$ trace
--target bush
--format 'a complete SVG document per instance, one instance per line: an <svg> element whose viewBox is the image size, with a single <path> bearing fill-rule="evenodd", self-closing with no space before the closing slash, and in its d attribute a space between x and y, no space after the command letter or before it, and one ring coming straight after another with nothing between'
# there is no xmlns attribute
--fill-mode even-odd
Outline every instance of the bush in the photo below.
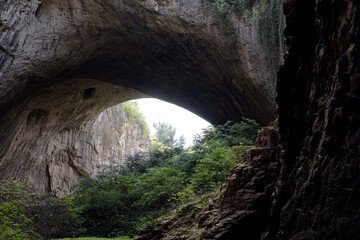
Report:
<svg viewBox="0 0 360 240"><path fill-rule="evenodd" d="M83 226L85 229L85 235L96 236L110 237L132 233L137 229L136 225L137 217L136 209L132 207L133 202L137 201L136 192L134 192L135 178L130 175L123 175L115 171L111 171L100 176L95 179L81 179L76 191L74 198L74 203L81 208L81 216L83 219Z"/></svg>
<svg viewBox="0 0 360 240"><path fill-rule="evenodd" d="M0 239L14 240L21 239L27 240L32 238L30 237L36 235L33 230L32 223L31 219L25 216L24 206L24 202L20 200L13 200L9 202L2 202L0 206Z"/></svg>
<svg viewBox="0 0 360 240"><path fill-rule="evenodd" d="M51 195L41 196L31 193L29 181L18 182L13 180L0 182L0 239L45 239L71 237L82 235L109 237L125 235L134 235L144 223L167 213L178 204L182 204L195 198L195 195L216 190L224 181L229 170L241 162L242 153L252 146L260 126L253 120L245 119L240 123L228 122L224 125L215 126L204 131L202 135L198 136L193 147L185 149L174 145L174 141L168 146L158 141L153 141L150 153L141 153L127 159L125 166L119 166L108 168L94 179L81 178L73 197L57 198Z"/></svg>
<svg viewBox="0 0 360 240"><path fill-rule="evenodd" d="M224 125L216 125L213 127L209 128L204 131L202 136L198 136L195 140L195 144L204 144L205 142L218 141L221 145L225 146L229 146L229 147L241 144L250 145L254 145L256 137L261 128L261 126L254 120L243 118L242 122L239 123L235 123L231 121L227 121Z"/></svg>
<svg viewBox="0 0 360 240"><path fill-rule="evenodd" d="M82 226L82 221L79 217L79 213L76 208L73 204L72 199L68 197L58 198L52 195L45 195L43 196L39 196L35 204L31 208L31 214L33 221L34 228L35 232L41 236L46 239L59 238L72 237L76 237L80 235L83 231Z"/></svg>
<svg viewBox="0 0 360 240"><path fill-rule="evenodd" d="M139 176L147 172L147 169L162 167L170 167L174 165L174 164L182 154L184 150L182 147L169 147L160 142L155 139L154 138L151 142L150 152L146 153L142 152L136 154L132 156L127 156L125 163L125 167L127 171L137 176Z"/></svg>
<svg viewBox="0 0 360 240"><path fill-rule="evenodd" d="M190 177L191 187L197 194L201 194L212 191L216 190L218 188L224 183L227 173L239 163L241 162L243 153L247 150L254 147L253 146L241 144L237 146L228 147L220 145L219 141L214 141L212 145L210 152L203 158L198 161L195 167L195 173Z"/></svg>
<svg viewBox="0 0 360 240"><path fill-rule="evenodd" d="M149 137L150 132L144 116L140 110L137 103L132 101L128 101L121 104L123 107L125 112L128 119L133 122L138 124L141 127L143 134L144 137Z"/></svg>
<svg viewBox="0 0 360 240"><path fill-rule="evenodd" d="M170 202L172 195L180 191L184 188L184 180L185 175L181 172L173 168L161 167L163 168L153 168L148 170L148 172L139 177L139 180L137 184L138 191L143 194L139 200L135 202L135 206L141 207L142 209L147 210L151 212L156 209L165 209L169 207Z"/></svg>
<svg viewBox="0 0 360 240"><path fill-rule="evenodd" d="M67 198L59 199L53 196L49 195L40 196L31 192L30 182L25 180L18 182L14 180L9 180L0 182L0 239L48 239L62 237L72 237L78 235L81 223L76 212L71 207L71 203Z"/></svg>
<svg viewBox="0 0 360 240"><path fill-rule="evenodd" d="M28 213L28 209L34 204L35 199L35 195L31 193L30 189L30 185L28 181L20 182L13 180L6 181L2 181L0 184L0 239L29 239L38 235L34 231L34 229L31 218Z"/></svg>

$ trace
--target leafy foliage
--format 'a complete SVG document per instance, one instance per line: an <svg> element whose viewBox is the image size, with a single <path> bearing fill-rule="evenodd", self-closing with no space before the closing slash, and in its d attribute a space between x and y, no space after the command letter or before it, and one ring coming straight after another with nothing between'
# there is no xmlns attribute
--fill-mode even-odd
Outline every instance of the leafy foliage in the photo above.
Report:
<svg viewBox="0 0 360 240"><path fill-rule="evenodd" d="M24 209L24 202L20 200L13 200L11 201L2 203L0 207L0 239L10 239L8 240L17 239L30 239L34 232L33 231L30 218L26 217Z"/></svg>
<svg viewBox="0 0 360 240"><path fill-rule="evenodd" d="M140 110L138 106L137 102L132 101L129 101L122 103L122 105L129 120L136 123L141 127L144 137L148 137L150 133L149 128L146 121L144 116Z"/></svg>
<svg viewBox="0 0 360 240"><path fill-rule="evenodd" d="M224 182L227 172L241 162L242 154L247 150L253 147L257 133L260 129L260 125L253 120L245 118L243 118L243 121L239 123L227 122L223 125L218 125L204 130L202 134L195 137L194 142L195 143L194 148L197 153L197 158L193 163L192 175L190 178L192 188L197 194L215 190Z"/></svg>
<svg viewBox="0 0 360 240"><path fill-rule="evenodd" d="M285 19L282 8L283 2L282 0L203 0L210 8L214 9L220 22L223 24L223 33L229 45L237 43L237 38L233 24L229 16L233 12L240 16L242 16L246 10L252 11L252 22L254 22L257 27L261 42L265 50L265 56L270 69L271 76L275 81L279 60L283 56L284 50L284 46L283 31L285 27Z"/></svg>
<svg viewBox="0 0 360 240"><path fill-rule="evenodd" d="M35 203L30 210L30 216L32 216L33 224L35 232L37 233L45 239L59 238L70 237L68 236L74 237L79 235L85 230L81 227L83 223L81 218L79 218L79 212L72 200L73 199L68 197L58 198L52 195L46 195L42 196L37 196Z"/></svg>
<svg viewBox="0 0 360 240"><path fill-rule="evenodd" d="M221 145L227 146L231 147L232 146L238 145L242 143L246 145L254 145L256 136L261 128L260 125L253 120L245 118L243 118L241 123L235 123L231 121L226 122L224 125L218 125L213 128L206 129L203 133L199 140L195 139L195 142L202 143L214 141L218 140Z"/></svg>
<svg viewBox="0 0 360 240"><path fill-rule="evenodd" d="M183 152L184 148L174 147L171 148L167 146L156 140L152 140L150 149L150 153L138 153L132 156L128 156L126 162L125 161L126 170L133 174L137 176L144 174L148 169L161 167L172 166Z"/></svg>
<svg viewBox="0 0 360 240"><path fill-rule="evenodd" d="M141 153L134 156L128 157L124 166L111 166L94 179L81 178L73 196L60 199L50 195L40 196L31 193L28 182L8 181L0 184L0 239L45 239L84 236L113 237L128 235L133 235L147 222L168 213L177 206L197 198L201 195L216 191L222 185L229 170L241 162L242 153L252 147L257 133L260 127L256 122L248 119L244 119L241 123L228 122L224 125L219 125L204 130L202 134L196 137L193 146L189 148L177 147L172 140L167 145L158 140L153 140L150 153Z"/></svg>
<svg viewBox="0 0 360 240"><path fill-rule="evenodd" d="M133 210L132 203L136 201L136 193L132 189L135 184L135 179L130 175L124 175L115 170L99 175L96 179L90 179L82 178L74 196L74 203L81 208L81 216L84 220L83 226L85 229L85 235L110 237L115 236L122 235L125 233L133 233L134 231L133 225L136 225L136 215L133 215L134 211Z"/></svg>
<svg viewBox="0 0 360 240"><path fill-rule="evenodd" d="M218 141L213 143L214 144L212 148L210 153L203 158L199 160L195 167L195 172L190 179L192 188L196 193L201 194L208 192L213 191L220 187L225 180L226 175L230 169L234 168L237 164L241 162L241 157L244 152L253 147L246 145L242 145L230 147L224 147L226 146L219 147Z"/></svg>
<svg viewBox="0 0 360 240"><path fill-rule="evenodd" d="M177 169L165 167L159 168L153 168L149 169L146 173L139 177L139 181L137 186L139 191L144 194L141 197L135 204L143 209L148 210L167 208L170 206L170 200L173 194L178 192L183 189L184 185L184 174Z"/></svg>
<svg viewBox="0 0 360 240"><path fill-rule="evenodd" d="M48 239L60 237L68 237L77 235L79 230L80 222L74 210L70 208L70 203L66 198L60 199L50 195L39 196L31 192L30 184L29 181L23 181L19 182L14 180L8 180L0 182L0 239Z"/></svg>
<svg viewBox="0 0 360 240"><path fill-rule="evenodd" d="M30 193L30 186L28 182L18 182L14 180L9 180L7 181L2 181L0 184L0 239L29 239L36 235L33 228L31 218L25 214L28 207L32 205L34 199L34 195Z"/></svg>
<svg viewBox="0 0 360 240"><path fill-rule="evenodd" d="M175 144L175 139L176 129L171 126L171 124L163 123L159 122L154 124L154 128L156 129L155 138L166 146L171 147Z"/></svg>
<svg viewBox="0 0 360 240"><path fill-rule="evenodd" d="M178 139L175 139L176 130L171 124L159 122L158 123L154 123L154 128L156 129L155 138L158 141L168 147L183 147L183 146L185 143L185 139L183 135Z"/></svg>

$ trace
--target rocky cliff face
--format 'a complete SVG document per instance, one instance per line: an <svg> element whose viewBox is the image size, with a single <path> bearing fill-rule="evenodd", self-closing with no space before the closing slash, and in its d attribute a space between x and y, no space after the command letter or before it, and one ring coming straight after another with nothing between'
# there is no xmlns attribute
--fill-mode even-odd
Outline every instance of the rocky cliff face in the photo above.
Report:
<svg viewBox="0 0 360 240"><path fill-rule="evenodd" d="M159 220L156 225L150 225L141 232L139 239L285 239L359 239L360 231L360 117L360 31L359 27L360 1L313 1L289 0L284 3L287 25L285 32L288 48L284 65L280 70L278 84L279 126L272 126L258 135L257 149L251 150L244 155L246 164L232 170L219 196L213 199L204 206L190 206L176 215ZM280 134L281 140L277 140L276 134Z"/></svg>
<svg viewBox="0 0 360 240"><path fill-rule="evenodd" d="M12 118L6 118L2 114L2 152L0 164L0 175L1 179L14 178L18 179L29 178L34 184L35 190L40 193L52 191L66 193L79 174L92 175L90 169L97 171L99 163L113 159L106 159L113 151L104 146L109 144L109 148L118 147L119 136L116 132L111 130L117 123L120 129L126 118L121 120L124 114L120 112L118 117L112 112L108 112L109 118L105 118L103 123L96 120L102 111L104 106L109 107L117 103L120 98L124 102L134 95L143 96L133 90L109 84L105 85L100 85L95 81L88 79L63 82L44 89L27 100L13 107L6 116ZM126 146L123 145L120 151L124 151ZM99 143L100 140L104 141L104 145ZM99 148L101 144L105 149ZM128 133L129 138L133 133ZM62 173L55 174L58 170Z"/></svg>
<svg viewBox="0 0 360 240"><path fill-rule="evenodd" d="M108 166L119 165L123 164L127 155L133 155L138 152L148 152L150 145L150 138L144 135L143 131L140 125L135 122L129 121L124 109L120 104L109 108L104 111L93 120L89 121L74 128L66 129L66 128L51 136L49 140L37 157L42 160L34 159L35 165L26 165L31 169L23 170L22 161L17 161L9 162L7 166L2 166L3 170L0 175L4 178L14 177L18 179L27 178L31 180L35 191L41 193L48 192L52 192L59 196L69 194L80 176L90 177L94 177ZM43 114L46 114L44 110L39 109L34 117L28 120L30 125L40 121Z"/></svg>
<svg viewBox="0 0 360 240"><path fill-rule="evenodd" d="M31 177L37 184L37 191L42 192L60 188L58 183L51 187L47 162L54 162L53 172L62 169L61 162L70 162L69 157L83 160L91 158L88 152L96 149L89 146L81 150L72 150L69 156L66 149L76 149L77 142L85 144L88 140L84 128L93 122L98 115L107 108L127 100L149 95L172 102L191 110L213 123L221 123L231 119L236 121L245 116L266 124L275 118L275 81L269 69L281 62L277 52L271 66L265 55L266 36L261 37L255 11L246 10L241 18L233 13L224 19L219 18L218 12L201 0L134 0L99 1L59 0L32 0L26 1L8 0L0 2L0 172L0 178L19 177ZM76 175L76 167L71 170L60 170L65 174ZM56 153L61 161L57 163L49 157Z"/></svg>
<svg viewBox="0 0 360 240"><path fill-rule="evenodd" d="M96 118L104 109L117 103L146 94L168 100L194 111L215 124L232 118L236 121L245 116L267 123L274 118L273 84L267 85L270 80L269 66L264 56L265 50L252 21L245 17L232 22L237 38L236 45L228 46L223 30L228 30L216 20L216 14L208 10L201 0L137 1L77 1L65 0L0 1L0 44L0 112L0 170L2 177L21 176L32 176L33 180L40 183L38 191L48 191L50 184L43 181L49 174L47 166L48 147L65 131L75 131ZM143 231L144 236L175 239L199 236L206 239L358 239L360 226L359 188L360 76L360 32L359 28L360 2L356 0L311 1L285 0L284 6L287 22L285 34L288 49L283 67L279 73L277 95L279 126L282 146L267 146L276 130L259 142L261 149L250 151L246 157L248 164L233 170L221 195L199 218L188 218L187 229L194 227L194 234L175 232L173 236L162 234L164 230L181 229L181 223L173 219L164 221L152 231ZM60 153L66 163L66 154Z"/></svg>
<svg viewBox="0 0 360 240"><path fill-rule="evenodd" d="M278 92L279 114L279 128L283 143L283 164L281 174L281 182L278 186L279 194L273 212L280 212L273 230L283 239L358 239L360 231L360 195L359 176L360 144L360 80L360 31L359 27L360 1L320 1L314 2L288 1L285 6L288 24L285 33L288 37L289 54L279 74ZM307 15L306 19L300 17Z"/></svg>
<svg viewBox="0 0 360 240"><path fill-rule="evenodd" d="M109 166L123 165L126 156L135 154L139 152L148 152L150 147L150 140L149 136L144 136L143 130L139 124L135 122L129 121L124 109L120 104L109 108L102 112L94 121L90 121L74 129L64 130L53 136L46 150L46 162L44 163L48 174L41 182L48 183L48 186L37 186L38 181L33 181L38 192L44 188L60 196L71 193L72 187L77 183L79 176L94 177Z"/></svg>

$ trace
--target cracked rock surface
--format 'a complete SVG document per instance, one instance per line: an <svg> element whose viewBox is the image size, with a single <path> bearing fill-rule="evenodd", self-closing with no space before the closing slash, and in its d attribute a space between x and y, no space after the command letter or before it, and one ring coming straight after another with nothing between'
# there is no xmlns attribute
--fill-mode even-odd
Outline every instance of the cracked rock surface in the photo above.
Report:
<svg viewBox="0 0 360 240"><path fill-rule="evenodd" d="M241 18L232 14L230 18L230 29L237 41L230 45L224 32L229 30L217 17L215 12L200 0L86 0L30 0L26 1L10 0L0 0L0 178L19 177L29 178L36 182L38 192L68 188L72 180L64 186L51 177L56 171L66 179L81 174L91 174L88 170L104 160L98 160L98 155L105 154L106 158L112 153L99 153L93 139L100 134L104 141L111 142L114 136L92 132L92 126L99 114L109 107L127 100L148 96L156 97L184 107L213 123L222 123L230 119L237 121L244 116L255 119L263 124L275 119L275 81L271 77L256 23L252 20L254 14L248 11ZM86 166L81 170L77 167Z"/></svg>

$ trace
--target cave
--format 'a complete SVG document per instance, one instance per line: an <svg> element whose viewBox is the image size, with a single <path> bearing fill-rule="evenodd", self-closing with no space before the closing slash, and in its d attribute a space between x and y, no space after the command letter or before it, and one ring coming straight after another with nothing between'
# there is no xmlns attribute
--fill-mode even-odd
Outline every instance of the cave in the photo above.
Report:
<svg viewBox="0 0 360 240"><path fill-rule="evenodd" d="M7 0L0 2L0 179L28 177L37 184L36 191L47 192L51 190L49 181L48 162L58 160L58 145L75 146L75 142L87 137L87 128L101 112L109 107L128 100L151 96L179 105L215 124L229 120L240 121L242 117L253 118L265 126L278 117L278 126L272 124L271 131L277 131L281 138L274 146L263 145L264 151L253 151L249 156L250 168L257 170L264 166L272 177L266 177L265 187L252 193L255 200L245 204L237 204L238 199L230 197L236 192L229 182L223 207L231 209L231 204L237 207L233 212L238 213L224 228L213 228L204 233L203 239L262 239L357 239L360 233L359 206L360 87L359 80L360 33L359 29L360 1L312 1L290 0L279 3L286 17L286 28L276 30L285 37L286 49L283 53L282 38L274 38L277 43L272 61L266 55L269 44L263 39L275 40L259 33L259 22L252 21L255 11L248 9L240 18L233 12L228 19L221 19L200 0L153 0L139 1L129 0L115 1L35 0L25 1ZM234 178L247 170L241 169L232 173ZM282 65L276 78L277 65Z"/></svg>
<svg viewBox="0 0 360 240"><path fill-rule="evenodd" d="M261 51L263 48L256 28L251 24L249 19L234 20L232 29L233 33L239 35L236 43L229 43L223 32L225 27L201 1L188 1L180 6L177 2L149 1L104 1L53 1L45 0L40 2L34 1L22 3L15 1L2 2L1 69L1 92L0 97L1 125L0 166L1 178L18 177L28 177L37 183L37 191L44 192L49 191L47 162L55 161L53 156L58 154L58 146L71 144L64 142L63 138L70 138L73 146L76 141L85 142L86 130L100 113L109 107L131 99L143 97L154 97L176 104L193 112L214 124L224 123L228 120L240 121L243 116L254 119L264 125L275 119L276 112L275 95L275 80L268 71L270 67ZM71 155L77 155L71 150L65 150ZM280 64L282 58L277 57Z"/></svg>

